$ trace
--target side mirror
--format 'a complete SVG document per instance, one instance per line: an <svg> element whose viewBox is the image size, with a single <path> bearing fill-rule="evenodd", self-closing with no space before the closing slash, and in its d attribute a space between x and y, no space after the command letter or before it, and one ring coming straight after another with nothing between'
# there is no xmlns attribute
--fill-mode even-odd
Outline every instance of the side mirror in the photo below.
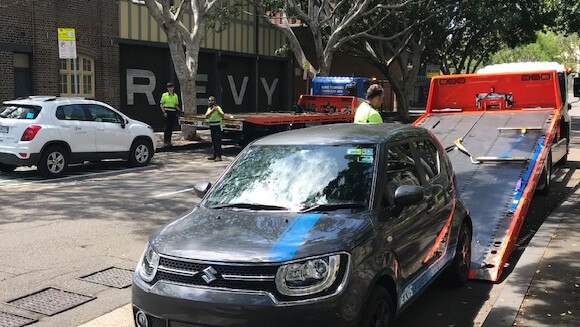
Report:
<svg viewBox="0 0 580 327"><path fill-rule="evenodd" d="M127 121L125 118L121 117L121 122L120 124L123 129L126 127Z"/></svg>
<svg viewBox="0 0 580 327"><path fill-rule="evenodd" d="M573 89L574 97L580 98L580 77L576 77L574 78Z"/></svg>
<svg viewBox="0 0 580 327"><path fill-rule="evenodd" d="M402 206L406 206L416 204L422 201L424 196L424 193L421 187L414 185L402 185L396 188L394 201L396 205Z"/></svg>
<svg viewBox="0 0 580 327"><path fill-rule="evenodd" d="M211 187L211 183L206 181L201 181L203 182L198 182L194 184L194 192L199 198L203 198L210 188Z"/></svg>

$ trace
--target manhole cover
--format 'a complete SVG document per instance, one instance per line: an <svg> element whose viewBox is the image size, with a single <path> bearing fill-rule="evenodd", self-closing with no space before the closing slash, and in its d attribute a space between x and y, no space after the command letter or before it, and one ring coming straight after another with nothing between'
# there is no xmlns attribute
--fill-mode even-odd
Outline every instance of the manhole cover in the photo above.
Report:
<svg viewBox="0 0 580 327"><path fill-rule="evenodd" d="M110 287L121 288L119 289L129 287L132 283L132 278L133 272L130 270L113 267L101 271L79 278L85 281L105 285Z"/></svg>
<svg viewBox="0 0 580 327"><path fill-rule="evenodd" d="M54 288L48 288L35 293L13 300L7 302L13 306L50 316L70 309L92 300L95 298L93 297L70 292Z"/></svg>
<svg viewBox="0 0 580 327"><path fill-rule="evenodd" d="M5 327L19 327L28 325L35 322L37 321L34 319L24 317L4 312L0 312L0 326Z"/></svg>

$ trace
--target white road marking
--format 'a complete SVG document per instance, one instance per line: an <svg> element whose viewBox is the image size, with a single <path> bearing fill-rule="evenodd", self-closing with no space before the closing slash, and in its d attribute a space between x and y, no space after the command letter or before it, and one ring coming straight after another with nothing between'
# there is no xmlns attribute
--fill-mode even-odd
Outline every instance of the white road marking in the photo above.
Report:
<svg viewBox="0 0 580 327"><path fill-rule="evenodd" d="M194 190L194 188L190 188L186 189L178 191L165 193L159 194L153 196L154 198L167 196L181 193L188 192Z"/></svg>

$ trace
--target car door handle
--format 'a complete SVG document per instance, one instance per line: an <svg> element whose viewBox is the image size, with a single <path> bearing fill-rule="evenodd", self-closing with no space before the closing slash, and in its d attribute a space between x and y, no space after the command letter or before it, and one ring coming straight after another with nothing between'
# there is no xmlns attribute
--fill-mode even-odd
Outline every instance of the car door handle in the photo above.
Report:
<svg viewBox="0 0 580 327"><path fill-rule="evenodd" d="M98 128L97 130L101 131L105 131L105 128Z"/></svg>

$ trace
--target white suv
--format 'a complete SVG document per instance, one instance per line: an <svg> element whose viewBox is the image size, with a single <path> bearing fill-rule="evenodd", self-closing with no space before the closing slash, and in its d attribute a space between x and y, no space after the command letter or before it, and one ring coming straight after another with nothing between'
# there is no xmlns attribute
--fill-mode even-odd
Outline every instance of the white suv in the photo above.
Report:
<svg viewBox="0 0 580 327"><path fill-rule="evenodd" d="M155 152L155 140L152 128L147 124L131 119L106 104L96 101L77 98L66 98L42 96L33 96L27 98L4 102L0 107L0 172L11 172L18 166L37 166L40 173L48 177L58 177L64 174L68 164L107 159L125 159L130 166L143 166L149 163Z"/></svg>

